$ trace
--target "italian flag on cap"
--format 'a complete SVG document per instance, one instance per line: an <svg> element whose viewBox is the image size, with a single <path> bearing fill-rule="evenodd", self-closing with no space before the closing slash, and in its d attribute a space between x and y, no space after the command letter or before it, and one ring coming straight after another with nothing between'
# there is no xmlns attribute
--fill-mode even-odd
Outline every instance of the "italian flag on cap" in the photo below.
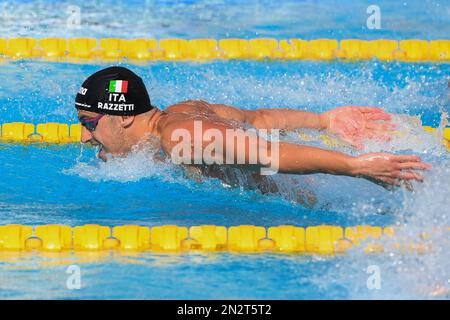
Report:
<svg viewBox="0 0 450 320"><path fill-rule="evenodd" d="M109 84L109 92L116 93L127 93L128 85L128 81L126 80L111 80Z"/></svg>

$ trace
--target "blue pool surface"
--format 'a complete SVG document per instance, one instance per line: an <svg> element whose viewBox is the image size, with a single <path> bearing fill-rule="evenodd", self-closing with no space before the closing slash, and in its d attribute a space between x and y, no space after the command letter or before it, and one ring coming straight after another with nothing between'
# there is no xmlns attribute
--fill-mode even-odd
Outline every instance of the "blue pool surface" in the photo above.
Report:
<svg viewBox="0 0 450 320"><path fill-rule="evenodd" d="M296 204L289 195L263 195L255 191L226 187L214 179L197 182L187 179L182 170L169 164L154 163L144 151L105 163L99 162L92 148L78 144L53 146L0 144L0 224L17 223L32 225L59 223L72 226L90 223L112 226L125 224L156 225L176 224L182 226L212 224L229 226L243 224L270 226L285 224L301 226L328 224L343 226L366 224L385 226L400 224L408 226L404 236L417 237L418 232L438 226L449 226L450 156L438 139L422 130L419 123L438 126L449 108L450 64L380 62L375 60L349 63L335 62L238 61L197 63L189 62L150 62L140 65L121 62L142 77L149 91L152 103L162 108L185 99L200 99L250 109L259 107L300 109L321 112L342 105L364 105L379 106L396 115L394 121L400 125L400 134L387 144L369 143L363 152L384 151L419 155L434 166L423 184L414 184L414 193L400 189L391 193L365 180L321 175L300 176L282 175L275 177L278 184L287 188L295 183L317 195L319 203L312 209ZM227 253L193 254L70 254L22 255L0 252L0 298L107 298L261 299L449 298L449 236L435 231L430 240L436 250L423 254L386 253L369 255L357 249L338 257L305 256L286 254L233 254ZM337 1L288 1L275 6L269 1L238 2L164 1L146 1L146 11L136 10L137 2L119 2L111 8L107 2L86 1L79 4L89 23L80 30L65 30L61 26L67 15L64 8L69 2L40 1L35 12L40 22L34 25L29 1L7 1L0 4L0 17L9 17L0 27L2 37L25 35L40 37L48 36L141 37L254 37L258 36L315 38L319 37L402 38L417 37L427 39L442 38L448 35L448 3L435 1L379 2L386 15L386 29L371 33L355 20L359 14L348 15L350 8L364 17L368 2L342 4ZM90 74L108 65L100 63L79 64L0 60L0 123L16 121L39 123L54 121L75 124L74 97L82 81ZM67 267L73 263L81 267L82 289L67 290ZM380 266L382 283L381 290L369 290L367 268L372 265ZM283 139L303 143L294 131ZM133 30L123 30L129 19L137 22ZM357 155L356 151L342 145L338 150ZM310 144L327 147L320 139L314 139ZM223 24L224 18L234 22L230 25Z"/></svg>
<svg viewBox="0 0 450 320"><path fill-rule="evenodd" d="M49 0L34 1L26 0L5 0L0 3L0 34L4 37L10 36L59 37L108 37L131 38L139 37L162 38L172 37L185 38L273 37L278 39L291 38L313 39L318 38L361 38L365 39L392 38L447 39L449 32L449 2L442 0L426 0L398 1L380 0L375 2L367 0L350 1L328 0L283 0L279 1L263 0L250 0L246 1L232 0L199 0L90 0L86 1L74 0L53 1ZM379 6L381 15L381 29L368 29L366 21L369 16L367 8L374 4ZM67 24L76 20L79 11L81 28L67 27Z"/></svg>

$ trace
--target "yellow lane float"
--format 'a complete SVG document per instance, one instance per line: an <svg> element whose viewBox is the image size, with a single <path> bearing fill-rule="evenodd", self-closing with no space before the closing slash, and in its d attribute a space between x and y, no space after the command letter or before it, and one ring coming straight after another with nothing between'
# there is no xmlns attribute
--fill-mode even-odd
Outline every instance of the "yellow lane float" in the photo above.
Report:
<svg viewBox="0 0 450 320"><path fill-rule="evenodd" d="M82 128L80 124L69 124L52 122L50 123L43 123L35 125L30 123L20 122L13 122L0 124L0 142L5 143L15 143L40 142L52 144L59 144L80 142L81 138L81 132ZM321 139L329 146L331 147L336 144L336 140L326 135L321 135ZM444 142L450 150L450 128L444 128ZM436 128L428 126L421 127L427 132L432 133L436 132ZM299 136L304 140L309 140L308 136L304 134Z"/></svg>
<svg viewBox="0 0 450 320"><path fill-rule="evenodd" d="M406 242L396 238L396 231L391 227L367 226L341 227L328 225L310 226L305 228L301 227L286 225L275 226L267 228L261 226L243 225L229 227L210 225L204 225L187 227L168 225L151 227L134 225L127 225L111 227L92 224L72 227L58 224L42 225L33 227L24 225L12 224L0 226L0 252L34 251L39 252L63 252L72 251L77 252L113 250L126 252L130 251L141 252L145 251L162 252L210 251L224 251L244 253L271 252L333 255L344 252L355 246L361 246L367 253L397 250L422 253L432 249L430 244L426 242L428 237L420 236L415 239L410 239Z"/></svg>
<svg viewBox="0 0 450 320"><path fill-rule="evenodd" d="M202 61L214 59L299 59L322 60L338 59L353 60L364 60L376 58L386 61L396 60L410 62L444 62L450 60L450 40L442 39L429 41L420 39L405 39L400 41L389 39L366 40L360 39L344 39L339 41L335 39L283 39L265 38L243 39L234 38L224 39L213 39L209 38L195 39L150 39L146 38L134 39L104 38L100 39L92 38L46 38L38 39L27 37L20 37L8 39L0 39L0 57L7 57L13 59L32 59L39 58L44 60L77 62L90 61L106 61L126 59L131 61L144 60Z"/></svg>

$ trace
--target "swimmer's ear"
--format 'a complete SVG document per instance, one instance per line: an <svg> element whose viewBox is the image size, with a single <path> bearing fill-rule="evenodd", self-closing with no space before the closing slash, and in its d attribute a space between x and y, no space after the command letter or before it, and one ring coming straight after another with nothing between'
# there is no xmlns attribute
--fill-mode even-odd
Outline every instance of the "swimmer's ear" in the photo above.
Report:
<svg viewBox="0 0 450 320"><path fill-rule="evenodd" d="M119 116L119 123L121 127L126 128L127 128L132 125L135 119L135 116Z"/></svg>

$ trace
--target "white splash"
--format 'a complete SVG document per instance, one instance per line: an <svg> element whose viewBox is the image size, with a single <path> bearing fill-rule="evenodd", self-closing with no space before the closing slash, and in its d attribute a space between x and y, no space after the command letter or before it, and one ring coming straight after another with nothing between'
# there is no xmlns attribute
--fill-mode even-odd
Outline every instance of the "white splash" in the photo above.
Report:
<svg viewBox="0 0 450 320"><path fill-rule="evenodd" d="M176 179L176 171L178 170L167 161L161 160L155 160L155 152L152 148L146 147L141 148L136 148L124 157L113 157L109 154L106 162L91 158L85 162L81 161L81 156L78 158L74 167L64 170L64 174L76 175L94 182L109 181L128 182L137 181L148 178L157 178L162 180L171 182L178 181L183 181L180 179Z"/></svg>

